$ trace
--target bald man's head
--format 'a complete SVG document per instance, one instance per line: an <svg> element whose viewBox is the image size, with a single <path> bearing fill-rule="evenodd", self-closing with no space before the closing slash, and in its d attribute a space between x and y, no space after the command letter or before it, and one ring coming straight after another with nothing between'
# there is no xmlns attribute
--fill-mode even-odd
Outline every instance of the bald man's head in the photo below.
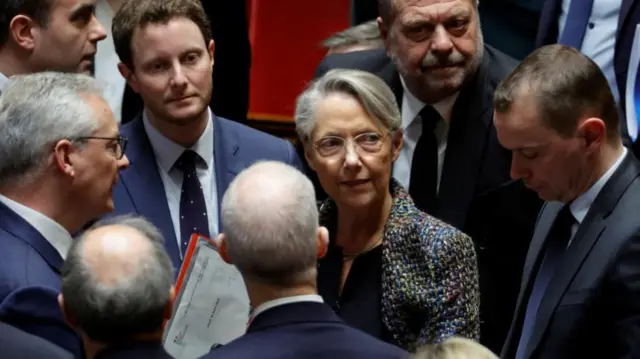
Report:
<svg viewBox="0 0 640 359"><path fill-rule="evenodd" d="M142 232L135 228L118 224L104 226L93 230L85 234L83 242L79 249L81 257L84 261L86 267L100 286L113 287L124 284L136 277L147 261L152 260L153 247L151 242Z"/></svg>
<svg viewBox="0 0 640 359"><path fill-rule="evenodd" d="M113 343L128 339L139 334L152 333L161 330L167 309L171 304L173 293L173 267L170 259L163 246L164 241L158 230L149 222L141 218L126 216L121 216L99 222L86 231L72 246L64 265L62 275L62 298L63 308L72 323L85 333L92 340L102 343Z"/></svg>
<svg viewBox="0 0 640 359"><path fill-rule="evenodd" d="M231 263L235 264L245 277L264 282L284 286L290 285L303 278L308 281L311 277L315 278L315 268L320 244L324 239L319 241L318 228L318 214L313 186L306 176L291 166L278 162L259 162L243 171L233 180L223 198L221 209L221 217L223 232L224 251Z"/></svg>

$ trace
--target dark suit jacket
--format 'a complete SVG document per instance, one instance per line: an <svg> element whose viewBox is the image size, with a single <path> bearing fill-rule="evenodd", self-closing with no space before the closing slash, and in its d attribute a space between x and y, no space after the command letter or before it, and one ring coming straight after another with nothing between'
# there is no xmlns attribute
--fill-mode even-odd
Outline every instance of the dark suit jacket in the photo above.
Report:
<svg viewBox="0 0 640 359"><path fill-rule="evenodd" d="M623 114L625 107L625 100L627 73L629 62L636 26L640 21L640 2L632 0L622 0L622 4L619 16L614 58L614 67L616 75L616 81L620 96L620 104ZM541 13L536 42L536 46L541 46L556 43L559 33L558 24L558 20L561 10L562 0L546 0ZM622 130L625 138L628 138L628 132L623 122ZM636 154L640 153L640 148L634 148Z"/></svg>
<svg viewBox="0 0 640 359"><path fill-rule="evenodd" d="M492 119L493 114L492 95L497 85L516 65L514 60L487 45L483 60L476 74L462 90L454 106L436 209L431 214L470 235L476 244L480 277L481 317L481 342L494 351L501 349L513 315L526 252L541 203L536 194L526 189L520 181L512 181L510 177L511 153L499 144ZM316 75L331 68L355 68L376 73L392 88L399 105L402 100L403 88L397 71L383 49L330 55L323 60ZM317 194L326 196L314 176Z"/></svg>
<svg viewBox="0 0 640 359"><path fill-rule="evenodd" d="M60 272L63 264L63 260L54 248L40 233L21 217L0 202L0 252L6 254L0 262L0 320L34 335L41 337L67 350L79 358L83 357L82 344L79 337L66 323L58 306L57 296L61 285Z"/></svg>
<svg viewBox="0 0 640 359"><path fill-rule="evenodd" d="M213 77L213 90L210 104L214 112L221 116L240 122L246 121L249 104L249 90L251 59L251 47L249 39L246 0L225 1L221 0L202 0L202 5L210 21L213 38L215 42L215 61ZM144 105L140 97L127 84L123 100L122 119L123 124L131 121L140 113Z"/></svg>
<svg viewBox="0 0 640 359"><path fill-rule="evenodd" d="M311 302L298 302L274 307L260 314L251 322L245 335L215 350L202 358L211 359L217 358L234 359L297 359L301 358L310 359L367 359L371 358L388 359L408 358L408 354L399 348L383 342L348 326L339 319L327 305L321 303Z"/></svg>
<svg viewBox="0 0 640 359"><path fill-rule="evenodd" d="M143 125L142 117L138 116L134 121L121 127L121 134L129 138L129 146L126 153L130 161L130 167L120 173L120 182L115 187L113 195L115 210L112 215L134 213L144 216L160 229L165 239L165 246L176 268L181 266L180 253L163 185L152 148ZM213 115L214 135L214 159L217 188L218 208L225 192L230 183L239 172L260 160L280 161L300 169L302 166L294 148L289 142L229 120Z"/></svg>
<svg viewBox="0 0 640 359"><path fill-rule="evenodd" d="M619 358L640 358L640 234L640 222L636 214L640 206L640 163L632 154L628 154L621 165L595 199L574 237L553 277L537 312L532 336L524 358L528 359ZM544 207L540 215L527 257L516 314L502 356L506 359L514 358L521 335L522 325L533 282L539 267L546 237L562 205L556 202L549 202Z"/></svg>
<svg viewBox="0 0 640 359"><path fill-rule="evenodd" d="M55 345L50 342L9 325L0 322L0 351L2 358L13 359L40 359L44 358L51 359L72 359L73 357L70 353Z"/></svg>
<svg viewBox="0 0 640 359"><path fill-rule="evenodd" d="M109 348L102 351L97 354L93 359L173 359L164 349L161 343L157 342L136 342L125 345Z"/></svg>

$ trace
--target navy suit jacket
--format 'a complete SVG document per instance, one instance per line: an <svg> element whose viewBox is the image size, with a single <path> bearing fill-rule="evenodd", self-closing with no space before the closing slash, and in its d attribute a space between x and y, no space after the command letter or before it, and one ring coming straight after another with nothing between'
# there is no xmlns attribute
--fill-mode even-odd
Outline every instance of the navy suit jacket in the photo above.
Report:
<svg viewBox="0 0 640 359"><path fill-rule="evenodd" d="M51 343L43 339L18 329L5 323L0 323L0 354L4 358L39 359L45 358L50 359L70 359L74 357L70 353Z"/></svg>
<svg viewBox="0 0 640 359"><path fill-rule="evenodd" d="M67 325L59 308L57 298L61 284L60 272L64 261L55 249L40 233L21 217L0 202L0 253L4 254L0 264L0 320L34 335L44 338L67 350L79 358L83 358L83 350L79 336Z"/></svg>
<svg viewBox="0 0 640 359"><path fill-rule="evenodd" d="M620 96L620 107L624 114L625 107L625 97L628 66L636 27L640 20L640 2L632 0L622 0L622 4L619 16L614 57L614 68L616 75L616 80ZM536 40L537 47L546 45L556 43L559 33L558 20L561 10L562 0L546 0L541 13ZM628 132L625 125L621 126L625 139L628 138Z"/></svg>
<svg viewBox="0 0 640 359"><path fill-rule="evenodd" d="M594 200L557 267L537 311L530 339L524 355L524 359L566 359L599 358L615 359L640 358L640 233L640 223L636 213L640 205L640 163L630 152ZM502 352L502 358L511 359L515 357L532 288L544 254L548 234L556 217L563 205L557 202L548 202L541 211L531 245L527 256L517 308L508 339Z"/></svg>
<svg viewBox="0 0 640 359"><path fill-rule="evenodd" d="M114 190L113 197L115 208L113 215L135 213L145 217L159 228L165 239L165 246L176 268L180 268L181 262L180 253L163 185L153 151L145 130L142 117L138 117L121 128L121 134L130 139L126 154L130 162L129 168L120 172L120 180ZM246 126L214 115L213 119L214 133L214 162L217 188L218 208L225 192L231 182L239 172L260 160L280 161L302 170L302 165L292 145L287 141L259 131Z"/></svg>
<svg viewBox="0 0 640 359"><path fill-rule="evenodd" d="M260 314L251 322L245 335L215 350L202 359L224 358L229 359L296 359L300 358L311 359L376 359L393 359L408 358L408 353L397 347L379 340L347 325L325 304L313 302L297 302L271 308Z"/></svg>
<svg viewBox="0 0 640 359"><path fill-rule="evenodd" d="M160 342L135 342L125 345L116 347L112 347L102 351L97 354L93 359L137 359L141 358L148 359L173 359L173 357L166 352Z"/></svg>

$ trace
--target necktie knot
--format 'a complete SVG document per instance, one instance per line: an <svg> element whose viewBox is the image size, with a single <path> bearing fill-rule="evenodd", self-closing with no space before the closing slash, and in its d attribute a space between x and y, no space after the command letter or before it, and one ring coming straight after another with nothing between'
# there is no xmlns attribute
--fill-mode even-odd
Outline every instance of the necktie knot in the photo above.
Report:
<svg viewBox="0 0 640 359"><path fill-rule="evenodd" d="M180 170L184 172L191 172L195 171L197 158L200 156L194 151L188 149L183 152L176 162L174 166Z"/></svg>
<svg viewBox="0 0 640 359"><path fill-rule="evenodd" d="M419 112L419 116L422 122L423 132L428 131L426 132L431 132L435 130L436 125L441 118L441 116L438 112L432 105L427 105Z"/></svg>

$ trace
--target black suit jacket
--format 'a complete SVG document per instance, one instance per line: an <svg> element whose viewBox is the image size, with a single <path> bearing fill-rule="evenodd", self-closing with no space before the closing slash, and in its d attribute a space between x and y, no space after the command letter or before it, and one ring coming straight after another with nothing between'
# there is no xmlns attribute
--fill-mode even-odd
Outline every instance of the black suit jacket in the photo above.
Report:
<svg viewBox="0 0 640 359"><path fill-rule="evenodd" d="M45 358L50 359L72 359L73 355L50 342L41 338L20 330L7 324L0 322L0 355L2 358L39 359Z"/></svg>
<svg viewBox="0 0 640 359"><path fill-rule="evenodd" d="M494 351L500 351L510 325L517 296L526 252L541 203L535 193L526 189L520 181L513 181L510 177L511 154L498 143L492 119L493 115L492 95L497 85L516 65L516 61L487 45L484 58L476 74L463 88L454 106L437 203L434 215L470 235L476 244L480 279L481 307L481 342ZM395 94L400 106L402 98L403 88L396 68L382 49L327 56L320 65L316 76L331 68L352 68L373 72L385 80ZM316 177L312 176L319 196L325 196Z"/></svg>
<svg viewBox="0 0 640 359"><path fill-rule="evenodd" d="M630 152L594 201L574 237L552 279L538 310L532 336L524 358L556 359L601 358L611 359L640 357L640 260L640 221L636 215L640 205L640 163ZM516 315L501 357L505 359L514 358L521 335L522 325L533 282L539 267L547 234L563 204L556 202L546 204L541 212L527 257Z"/></svg>
<svg viewBox="0 0 640 359"><path fill-rule="evenodd" d="M249 38L246 4L246 0L203 0L202 4L211 24L212 33L215 44L215 61L213 77L213 90L210 104L214 112L218 115L235 121L242 122L246 121L249 104L249 86L251 59L251 48ZM132 121L143 108L143 101L127 84L123 101L122 118L122 124Z"/></svg>
<svg viewBox="0 0 640 359"><path fill-rule="evenodd" d="M135 342L124 345L111 347L100 352L93 359L137 359L141 358L150 359L172 359L173 357L166 352L160 342Z"/></svg>
<svg viewBox="0 0 640 359"><path fill-rule="evenodd" d="M620 106L623 113L625 109L625 97L628 65L633 43L633 39L637 25L640 21L640 2L633 0L622 0L622 4L619 17L614 57L614 67L616 75L616 81L620 98ZM536 47L556 43L559 35L558 20L561 10L562 0L546 0L541 13L536 42ZM628 137L628 133L624 120L621 129L626 141ZM640 148L634 148L636 155L640 152Z"/></svg>
<svg viewBox="0 0 640 359"><path fill-rule="evenodd" d="M399 348L379 340L347 325L339 319L332 309L323 303L309 302L296 302L275 307L257 315L250 324L245 335L215 350L202 358L207 359L223 358L228 359L297 359L301 358L318 359L408 359L409 354Z"/></svg>

